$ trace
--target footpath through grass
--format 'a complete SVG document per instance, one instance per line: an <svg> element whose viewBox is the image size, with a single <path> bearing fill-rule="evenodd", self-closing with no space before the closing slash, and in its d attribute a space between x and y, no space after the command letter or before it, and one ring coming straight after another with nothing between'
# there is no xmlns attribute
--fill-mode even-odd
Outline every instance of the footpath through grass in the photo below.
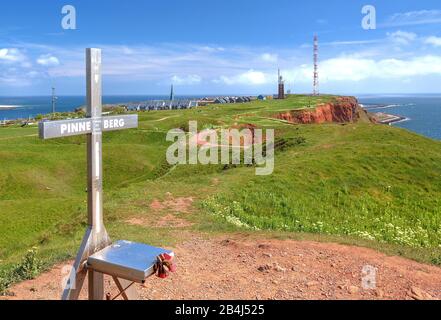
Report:
<svg viewBox="0 0 441 320"><path fill-rule="evenodd" d="M113 239L121 238L166 246L176 244L188 233L246 232L276 236L324 240L364 245L430 263L441 264L441 143L394 127L362 123L352 124L292 125L268 118L268 114L312 106L318 103L333 100L331 96L319 97L295 96L283 101L270 101L221 106L217 105L191 110L140 113L140 129L104 134L104 179L106 224ZM0 282L9 283L20 280L12 277L11 270L24 270L18 266L33 246L38 248L39 269L43 270L58 261L73 257L81 240L86 224L86 146L84 137L45 141L38 140L36 127L16 127L0 128ZM289 142L287 148L277 151L274 175L264 177L255 175L255 168L243 166L236 167L189 165L172 168L165 162L165 152L170 143L165 140L166 132L173 128L186 128L189 120L197 120L200 128L225 128L242 123L251 123L259 127L275 129L277 138ZM167 200L171 193L172 197L192 197L195 201L192 211L179 217L192 223L178 231L171 228L126 223L131 217L153 221L175 212L168 210L154 210L150 205L154 199Z"/></svg>

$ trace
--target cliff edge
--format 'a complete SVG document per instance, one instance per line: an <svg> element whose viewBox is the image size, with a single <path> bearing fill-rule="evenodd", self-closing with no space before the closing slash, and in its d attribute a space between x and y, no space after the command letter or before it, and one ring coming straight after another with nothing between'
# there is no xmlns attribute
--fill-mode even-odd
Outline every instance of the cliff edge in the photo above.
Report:
<svg viewBox="0 0 441 320"><path fill-rule="evenodd" d="M366 122L374 122L367 112L360 107L356 97L337 97L335 101L318 105L314 108L295 110L284 112L274 115L274 118L297 124L310 124L333 123L349 123L361 121Z"/></svg>

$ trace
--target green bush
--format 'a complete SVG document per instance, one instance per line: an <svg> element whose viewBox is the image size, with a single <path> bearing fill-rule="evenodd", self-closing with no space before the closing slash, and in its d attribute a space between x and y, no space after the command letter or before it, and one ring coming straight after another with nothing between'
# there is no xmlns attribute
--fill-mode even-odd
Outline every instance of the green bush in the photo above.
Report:
<svg viewBox="0 0 441 320"><path fill-rule="evenodd" d="M3 270L0 274L0 295L3 295L7 293L7 289L13 284L20 281L33 279L40 273L42 269L42 265L41 261L37 257L37 248L31 248L26 254L23 258L22 261L10 269L8 270Z"/></svg>

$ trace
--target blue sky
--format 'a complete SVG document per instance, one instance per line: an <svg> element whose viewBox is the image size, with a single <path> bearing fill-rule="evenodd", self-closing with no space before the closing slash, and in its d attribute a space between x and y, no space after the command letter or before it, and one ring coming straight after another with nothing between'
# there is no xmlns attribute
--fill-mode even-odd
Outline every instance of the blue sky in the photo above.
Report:
<svg viewBox="0 0 441 320"><path fill-rule="evenodd" d="M166 1L118 0L42 0L36 1L17 0L0 2L0 95L48 95L53 84L60 94L84 95L84 47L99 47L103 49L104 94L167 94L171 83L175 84L177 94L248 94L271 93L276 91L277 68L281 67L289 88L294 92L310 92L312 84L312 36L317 32L320 42L320 92L349 94L362 93L441 93L441 2L433 0L417 1L396 0L370 1L344 0L324 1L262 0L172 0ZM360 26L364 15L360 12L364 5L374 5L377 16L377 30L365 30ZM64 5L72 5L76 8L77 30L64 30L60 24L63 17L61 10Z"/></svg>

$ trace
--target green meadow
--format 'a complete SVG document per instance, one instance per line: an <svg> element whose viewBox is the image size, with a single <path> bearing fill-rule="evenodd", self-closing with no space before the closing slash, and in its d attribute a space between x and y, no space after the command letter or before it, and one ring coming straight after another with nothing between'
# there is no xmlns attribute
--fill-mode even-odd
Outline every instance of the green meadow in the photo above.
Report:
<svg viewBox="0 0 441 320"><path fill-rule="evenodd" d="M289 110L313 107L319 103L334 100L333 96L312 97L306 96L292 96L283 101L261 101L232 105L214 105L195 109L139 113L140 124L138 129L104 134L103 142L105 221L112 239L124 239L171 247L194 233L209 236L213 234L239 232L257 236L328 241L364 246L428 263L441 265L441 143L398 128L361 121L349 124L293 125L271 118L272 114ZM31 248L36 248L41 271L57 262L72 258L75 254L86 226L86 142L84 136L46 141L38 140L37 126L29 127L0 127L0 291L12 283L24 277L11 275ZM167 131L174 128L187 128L189 120L197 120L200 128L227 128L240 124L253 124L261 128L275 129L276 139L283 142L276 152L274 173L269 176L256 176L253 166L195 165L169 166L164 155L171 142L166 142ZM164 201L171 198L192 197L194 202L190 212L179 214L190 224L178 230L147 223L142 225L127 223L134 218L154 222L171 213L172 209L156 210L149 205L155 200Z"/></svg>

